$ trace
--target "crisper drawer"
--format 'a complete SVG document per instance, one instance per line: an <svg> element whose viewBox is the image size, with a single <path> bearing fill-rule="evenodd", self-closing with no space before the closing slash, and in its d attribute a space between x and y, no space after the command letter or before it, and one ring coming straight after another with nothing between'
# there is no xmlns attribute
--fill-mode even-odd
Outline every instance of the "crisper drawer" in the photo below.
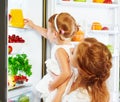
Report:
<svg viewBox="0 0 120 102"><path fill-rule="evenodd" d="M15 97L8 98L8 102L33 102L32 99L33 101L32 92L33 91L30 91L19 95Z"/></svg>

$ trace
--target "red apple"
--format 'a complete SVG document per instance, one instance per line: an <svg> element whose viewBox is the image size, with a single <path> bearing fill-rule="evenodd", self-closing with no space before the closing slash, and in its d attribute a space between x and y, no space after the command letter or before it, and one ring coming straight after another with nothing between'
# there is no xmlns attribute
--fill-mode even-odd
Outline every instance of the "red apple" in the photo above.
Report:
<svg viewBox="0 0 120 102"><path fill-rule="evenodd" d="M102 30L109 30L109 28L107 27L102 27Z"/></svg>
<svg viewBox="0 0 120 102"><path fill-rule="evenodd" d="M104 0L103 4L104 3L109 4L112 4L112 0Z"/></svg>
<svg viewBox="0 0 120 102"><path fill-rule="evenodd" d="M13 49L12 46L9 45L8 48L8 52L10 55Z"/></svg>

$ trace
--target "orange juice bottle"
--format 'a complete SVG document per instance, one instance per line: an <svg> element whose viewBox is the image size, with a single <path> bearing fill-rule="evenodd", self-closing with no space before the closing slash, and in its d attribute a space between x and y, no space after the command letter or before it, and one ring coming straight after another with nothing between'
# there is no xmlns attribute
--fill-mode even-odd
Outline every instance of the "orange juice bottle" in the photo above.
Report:
<svg viewBox="0 0 120 102"><path fill-rule="evenodd" d="M22 28L24 27L24 22L23 13L21 9L11 9L10 12L11 18L9 24L10 22L10 26Z"/></svg>

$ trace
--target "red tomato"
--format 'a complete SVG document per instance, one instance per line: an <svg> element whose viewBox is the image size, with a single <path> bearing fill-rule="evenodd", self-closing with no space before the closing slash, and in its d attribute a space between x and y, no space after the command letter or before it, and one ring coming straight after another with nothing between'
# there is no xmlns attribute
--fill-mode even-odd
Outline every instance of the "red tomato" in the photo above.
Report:
<svg viewBox="0 0 120 102"><path fill-rule="evenodd" d="M8 52L10 55L13 49L12 46L9 45L8 48Z"/></svg>

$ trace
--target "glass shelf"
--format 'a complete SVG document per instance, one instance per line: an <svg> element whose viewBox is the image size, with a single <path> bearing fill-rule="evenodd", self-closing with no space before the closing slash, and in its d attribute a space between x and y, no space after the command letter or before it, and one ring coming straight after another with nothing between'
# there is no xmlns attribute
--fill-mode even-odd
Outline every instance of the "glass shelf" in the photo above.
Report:
<svg viewBox="0 0 120 102"><path fill-rule="evenodd" d="M94 8L116 8L120 7L120 5L116 4L117 3L109 4L98 3L86 2L81 2L67 1L60 1L56 3L59 5L68 6L81 7Z"/></svg>
<svg viewBox="0 0 120 102"><path fill-rule="evenodd" d="M26 43L7 43L9 44L7 45L12 47L12 51L10 55L15 54L17 54L23 47L24 49L24 47Z"/></svg>
<svg viewBox="0 0 120 102"><path fill-rule="evenodd" d="M120 30L118 29L120 29L118 25L114 25L102 24L102 29L100 30L94 30L90 29L92 28L92 25L88 24L88 26L86 30L87 33L92 34L119 34L120 32ZM104 27L107 27L109 29L104 29ZM96 28L97 26L98 25L95 26ZM99 27L100 26L98 26L98 27Z"/></svg>
<svg viewBox="0 0 120 102"><path fill-rule="evenodd" d="M27 31L31 31L33 29L27 26L23 27L25 28L21 28L10 26L8 26L8 33L9 35L14 34L15 34L19 35L24 34L24 36Z"/></svg>
<svg viewBox="0 0 120 102"><path fill-rule="evenodd" d="M8 91L8 98L10 98L18 96L21 94L25 93L32 90L32 85L31 84L27 84L23 86L17 88L16 86L16 88L12 90L12 89Z"/></svg>
<svg viewBox="0 0 120 102"><path fill-rule="evenodd" d="M91 30L86 33L93 34L110 34L108 35L112 34L112 35L120 33L118 31L106 30Z"/></svg>
<svg viewBox="0 0 120 102"><path fill-rule="evenodd" d="M12 28L15 29L15 28L18 29L24 30L28 29L32 29L30 27L26 26L22 27L24 28L16 27L15 27L8 25L8 27L12 29Z"/></svg>

